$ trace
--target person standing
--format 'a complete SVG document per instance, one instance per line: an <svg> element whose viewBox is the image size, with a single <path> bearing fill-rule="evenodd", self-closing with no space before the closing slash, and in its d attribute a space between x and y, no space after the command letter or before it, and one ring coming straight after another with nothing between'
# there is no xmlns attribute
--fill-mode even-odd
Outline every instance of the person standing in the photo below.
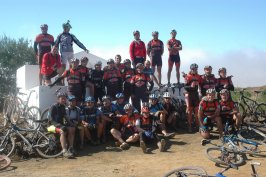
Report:
<svg viewBox="0 0 266 177"><path fill-rule="evenodd" d="M155 32L152 32L153 39L148 43L147 48L147 53L151 60L152 68L155 72L155 67L157 66L158 79L160 86L161 84L161 75L162 61L162 57L164 50L164 45L162 41L158 39L159 34L158 31L153 31Z"/></svg>
<svg viewBox="0 0 266 177"><path fill-rule="evenodd" d="M54 44L54 37L46 32L48 32L48 26L47 24L43 24L40 26L42 33L36 36L34 43L34 50L36 55L37 61L39 65L40 70L39 73L39 82L41 86L42 84L42 76L41 71L43 55L46 53L51 51L51 48Z"/></svg>
<svg viewBox="0 0 266 177"><path fill-rule="evenodd" d="M167 43L167 47L169 52L168 67L167 80L168 78L168 84L170 84L171 73L172 71L173 65L175 62L176 69L176 73L177 83L181 82L180 81L180 70L179 72L180 66L180 60L179 51L182 50L182 45L180 41L178 40L176 40L176 34L177 34L176 30L172 30L170 34L171 34L171 38Z"/></svg>
<svg viewBox="0 0 266 177"><path fill-rule="evenodd" d="M145 44L140 38L140 32L137 30L133 32L134 38L135 40L131 42L129 52L133 67L134 68L136 68L136 65L139 63L145 64L144 63L146 59L146 49Z"/></svg>
<svg viewBox="0 0 266 177"><path fill-rule="evenodd" d="M63 26L63 32L60 34L58 36L55 42L55 44L58 48L60 44L60 49L62 64L63 70L65 70L67 62L70 63L70 60L74 58L73 43L73 42L75 43L82 49L86 52L88 53L89 52L85 46L72 34L69 32L72 27L69 22L70 22L68 19L67 23L63 23L62 28Z"/></svg>

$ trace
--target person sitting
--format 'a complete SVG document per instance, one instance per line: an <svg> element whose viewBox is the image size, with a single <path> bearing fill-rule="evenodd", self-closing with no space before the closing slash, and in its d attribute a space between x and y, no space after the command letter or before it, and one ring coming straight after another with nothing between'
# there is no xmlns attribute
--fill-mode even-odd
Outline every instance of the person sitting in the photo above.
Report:
<svg viewBox="0 0 266 177"><path fill-rule="evenodd" d="M219 137L221 138L223 134L222 125L220 114L219 104L217 100L215 100L215 96L216 92L215 89L208 89L206 92L207 95L201 99L199 106L198 116L200 127L200 132L201 136L205 139L210 139L210 131L209 126L212 126L213 123L216 123L219 133Z"/></svg>
<svg viewBox="0 0 266 177"><path fill-rule="evenodd" d="M120 143L120 148L124 150L129 148L130 147L128 143L134 143L138 141L139 141L139 135L136 128L135 124L136 120L141 116L139 114L133 113L133 106L129 103L124 106L125 113L127 114L120 117L120 121L121 127L120 131L114 128L111 129L111 133L116 140L118 140L119 145Z"/></svg>
<svg viewBox="0 0 266 177"><path fill-rule="evenodd" d="M66 100L67 94L62 92L59 92L57 95L57 102L50 107L49 112L49 116L48 118L51 126L53 126L60 130L60 140L61 146L63 150L63 156L67 158L73 157L73 147L75 131L75 128L71 126L67 126L71 124L69 123L67 117L66 112L66 108L65 103L66 105Z"/></svg>
<svg viewBox="0 0 266 177"><path fill-rule="evenodd" d="M201 94L202 96L206 96L206 91L209 89L214 89L216 85L217 81L217 80L214 75L213 73L212 75L212 67L208 65L204 67L204 70L205 74L201 75L201 81L202 81L200 86L201 90Z"/></svg>
<svg viewBox="0 0 266 177"><path fill-rule="evenodd" d="M234 125L236 130L238 130L240 125L241 125L241 116L237 107L235 103L230 99L229 92L227 89L223 89L220 91L220 95L221 99L219 103L220 109L220 114L223 126L225 126L225 125L227 121L230 125Z"/></svg>
<svg viewBox="0 0 266 177"><path fill-rule="evenodd" d="M167 111L166 117L165 118L166 126L172 128L173 130L177 130L176 127L177 118L178 114L175 107L174 106L171 102L171 97L169 92L165 92L163 96L164 100L163 99L163 104L162 104L164 109Z"/></svg>
<svg viewBox="0 0 266 177"><path fill-rule="evenodd" d="M157 119L156 117L151 115L149 107L145 106L143 106L141 111L142 117L136 120L136 126L139 132L140 142L140 146L143 152L147 154L147 150L146 143L148 140L153 140L157 141L157 145L159 149L160 153L161 152L165 151L165 146L166 142L164 138L159 138L159 137L156 132L158 130L159 126L157 123Z"/></svg>

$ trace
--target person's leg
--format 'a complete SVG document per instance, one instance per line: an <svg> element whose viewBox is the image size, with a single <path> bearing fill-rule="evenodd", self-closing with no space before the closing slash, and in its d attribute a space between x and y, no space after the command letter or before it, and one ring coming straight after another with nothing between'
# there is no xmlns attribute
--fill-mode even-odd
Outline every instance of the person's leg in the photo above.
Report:
<svg viewBox="0 0 266 177"><path fill-rule="evenodd" d="M192 119L193 107L191 107L189 106L187 110L188 110L187 114L188 112L187 116L188 126L188 131L191 132L192 132Z"/></svg>
<svg viewBox="0 0 266 177"><path fill-rule="evenodd" d="M80 142L80 143L83 148L84 142L84 127L80 126L79 128Z"/></svg>
<svg viewBox="0 0 266 177"><path fill-rule="evenodd" d="M180 83L180 62L177 62L175 63L176 67L176 73L177 83Z"/></svg>
<svg viewBox="0 0 266 177"><path fill-rule="evenodd" d="M122 145L125 141L122 139L121 134L118 130L117 130L113 128L110 130L110 132L115 139L117 139Z"/></svg>
<svg viewBox="0 0 266 177"><path fill-rule="evenodd" d="M161 70L162 66L157 66L158 80L158 81L161 86Z"/></svg>
<svg viewBox="0 0 266 177"><path fill-rule="evenodd" d="M98 123L97 128L97 142L99 145L100 141L100 140L103 134L103 127L104 129L103 125L104 126L102 122L100 123Z"/></svg>
<svg viewBox="0 0 266 177"><path fill-rule="evenodd" d="M73 148L75 133L75 127L68 127L67 130L68 128L67 132L68 130L68 139L69 147L72 147Z"/></svg>
<svg viewBox="0 0 266 177"><path fill-rule="evenodd" d="M138 141L139 141L139 134L136 133L134 134L127 139L126 142L129 143L134 143Z"/></svg>
<svg viewBox="0 0 266 177"><path fill-rule="evenodd" d="M172 70L173 66L174 63L172 62L170 57L169 56L168 63L168 70L167 74L168 84L170 83L171 75Z"/></svg>
<svg viewBox="0 0 266 177"><path fill-rule="evenodd" d="M62 131L61 129L60 136L60 143L63 150L63 152L67 151L67 140L66 139L67 133Z"/></svg>
<svg viewBox="0 0 266 177"><path fill-rule="evenodd" d="M41 73L42 61L43 54L39 54L37 57L37 60L39 61L37 61L39 65L39 84L42 85L43 83L43 77Z"/></svg>
<svg viewBox="0 0 266 177"><path fill-rule="evenodd" d="M198 113L198 109L199 109L197 105L194 109L194 117L197 128L199 127Z"/></svg>
<svg viewBox="0 0 266 177"><path fill-rule="evenodd" d="M223 131L221 117L217 116L216 118L215 116L215 121L217 125L218 130L220 138L223 136Z"/></svg>

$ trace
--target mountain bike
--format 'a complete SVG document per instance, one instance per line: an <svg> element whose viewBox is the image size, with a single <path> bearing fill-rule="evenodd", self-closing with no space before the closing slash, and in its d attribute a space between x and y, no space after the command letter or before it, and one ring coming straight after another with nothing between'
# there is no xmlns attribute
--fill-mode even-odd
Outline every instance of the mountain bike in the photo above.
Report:
<svg viewBox="0 0 266 177"><path fill-rule="evenodd" d="M20 150L29 154L33 154L37 152L38 154L44 158L52 158L60 156L62 153L62 149L60 148L60 144L58 140L53 133L44 133L40 131L37 129L23 129L19 127L11 122L9 122L11 126L7 131L7 132L0 136L0 155L2 155L11 156L15 151L15 150L17 146ZM35 121L39 124L44 122L45 121L39 120L33 120Z"/></svg>
<svg viewBox="0 0 266 177"><path fill-rule="evenodd" d="M243 90L239 91L240 96L237 102L237 104L239 108L243 122L247 122L247 118L250 117L252 121L258 121L262 122L266 120L266 103L258 103L257 101L258 95L262 92L260 91L254 91L256 94L256 96L254 100L246 96L245 95L245 90L247 89L241 89Z"/></svg>

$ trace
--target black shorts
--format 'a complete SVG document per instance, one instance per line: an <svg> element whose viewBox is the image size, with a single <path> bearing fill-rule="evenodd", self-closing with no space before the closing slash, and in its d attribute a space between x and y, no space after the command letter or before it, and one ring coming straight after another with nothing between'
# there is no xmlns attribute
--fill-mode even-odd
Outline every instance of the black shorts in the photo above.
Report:
<svg viewBox="0 0 266 177"><path fill-rule="evenodd" d="M170 61L174 63L180 63L180 56L178 55L170 55L169 58Z"/></svg>
<svg viewBox="0 0 266 177"><path fill-rule="evenodd" d="M195 108L199 106L199 101L200 103L198 92L189 92L188 95L188 101L189 105L187 106Z"/></svg>
<svg viewBox="0 0 266 177"><path fill-rule="evenodd" d="M225 125L228 120L229 124L229 125L233 125L234 123L234 121L233 116L229 115L228 116L222 115L221 116L222 124Z"/></svg>
<svg viewBox="0 0 266 177"><path fill-rule="evenodd" d="M57 76L58 73L55 71L50 75L43 75L43 79L46 80L51 80L51 78L52 78L56 76Z"/></svg>
<svg viewBox="0 0 266 177"><path fill-rule="evenodd" d="M138 63L140 63L144 64L145 60L143 57L141 58L134 58L133 64L132 62L134 69L135 67Z"/></svg>
<svg viewBox="0 0 266 177"><path fill-rule="evenodd" d="M154 66L158 66L156 67L161 66L162 66L162 59L161 55L159 56L152 56L151 59L151 65Z"/></svg>

